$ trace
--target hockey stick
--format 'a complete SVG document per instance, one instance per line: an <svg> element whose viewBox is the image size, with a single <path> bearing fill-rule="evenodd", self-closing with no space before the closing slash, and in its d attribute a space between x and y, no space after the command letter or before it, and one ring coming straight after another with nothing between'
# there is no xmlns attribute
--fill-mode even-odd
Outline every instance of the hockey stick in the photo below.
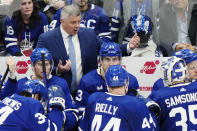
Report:
<svg viewBox="0 0 197 131"><path fill-rule="evenodd" d="M6 71L4 74L0 84L0 91L1 91L3 84L6 78L9 71L9 66L7 66Z"/></svg>
<svg viewBox="0 0 197 131"><path fill-rule="evenodd" d="M45 58L45 53L42 52L41 54L42 58L42 66L43 74L43 78L45 86L46 86L47 76L46 75L46 71Z"/></svg>
<svg viewBox="0 0 197 131"><path fill-rule="evenodd" d="M41 52L42 62L43 78L45 87L48 88L46 87L47 81L46 70L45 57L45 53L43 52ZM47 106L46 113L48 117L48 113L49 111L48 112L49 107L48 109L48 103Z"/></svg>

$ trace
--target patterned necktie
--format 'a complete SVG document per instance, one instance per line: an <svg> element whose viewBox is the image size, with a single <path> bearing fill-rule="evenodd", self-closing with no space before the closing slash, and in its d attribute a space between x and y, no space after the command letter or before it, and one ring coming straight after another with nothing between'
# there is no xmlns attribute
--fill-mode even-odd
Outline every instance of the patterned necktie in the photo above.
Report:
<svg viewBox="0 0 197 131"><path fill-rule="evenodd" d="M71 93L75 91L77 89L76 74L76 59L75 50L72 40L72 36L69 36L69 58L71 62L71 66L72 76L72 80L71 87L70 90L71 88Z"/></svg>

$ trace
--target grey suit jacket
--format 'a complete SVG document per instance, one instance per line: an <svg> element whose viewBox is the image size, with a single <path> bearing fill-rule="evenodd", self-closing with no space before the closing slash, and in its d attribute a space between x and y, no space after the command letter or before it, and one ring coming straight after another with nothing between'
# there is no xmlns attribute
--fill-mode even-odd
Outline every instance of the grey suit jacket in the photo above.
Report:
<svg viewBox="0 0 197 131"><path fill-rule="evenodd" d="M171 5L169 4L164 4L160 9L160 13L159 28L158 32L156 32L156 28L155 27L154 35L154 39L158 40L156 41L157 45L162 46L166 51L169 57L170 56L173 54L173 50L171 48L173 42L177 42L178 38L177 25L177 21L175 12L173 10ZM188 30L190 25L191 12L193 4L190 2L189 1L188 10L188 15L187 20ZM189 36L188 34L188 39L190 40Z"/></svg>

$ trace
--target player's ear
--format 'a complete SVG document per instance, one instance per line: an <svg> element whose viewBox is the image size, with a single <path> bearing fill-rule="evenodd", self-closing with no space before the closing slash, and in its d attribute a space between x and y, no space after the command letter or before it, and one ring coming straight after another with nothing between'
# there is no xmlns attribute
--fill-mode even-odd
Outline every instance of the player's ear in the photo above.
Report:
<svg viewBox="0 0 197 131"><path fill-rule="evenodd" d="M63 23L64 21L64 19L60 19L60 23Z"/></svg>

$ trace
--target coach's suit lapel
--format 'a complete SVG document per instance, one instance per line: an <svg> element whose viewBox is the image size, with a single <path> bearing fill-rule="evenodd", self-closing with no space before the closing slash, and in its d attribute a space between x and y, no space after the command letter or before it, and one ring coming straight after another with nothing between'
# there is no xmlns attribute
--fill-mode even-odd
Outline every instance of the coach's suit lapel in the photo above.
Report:
<svg viewBox="0 0 197 131"><path fill-rule="evenodd" d="M83 30L79 29L78 34L79 41L80 45L81 52L82 64L82 69L84 72L85 59L86 57L85 58L86 54L86 43L84 39L85 38L87 37L82 37L86 34L83 34Z"/></svg>
<svg viewBox="0 0 197 131"><path fill-rule="evenodd" d="M65 59L68 60L69 59L66 49L64 43L62 35L60 29L60 27L58 27L56 31L56 38L58 38L57 41L57 45L59 50L56 52L59 53L57 52L62 53L66 53L64 54L59 55L63 58L64 61Z"/></svg>

